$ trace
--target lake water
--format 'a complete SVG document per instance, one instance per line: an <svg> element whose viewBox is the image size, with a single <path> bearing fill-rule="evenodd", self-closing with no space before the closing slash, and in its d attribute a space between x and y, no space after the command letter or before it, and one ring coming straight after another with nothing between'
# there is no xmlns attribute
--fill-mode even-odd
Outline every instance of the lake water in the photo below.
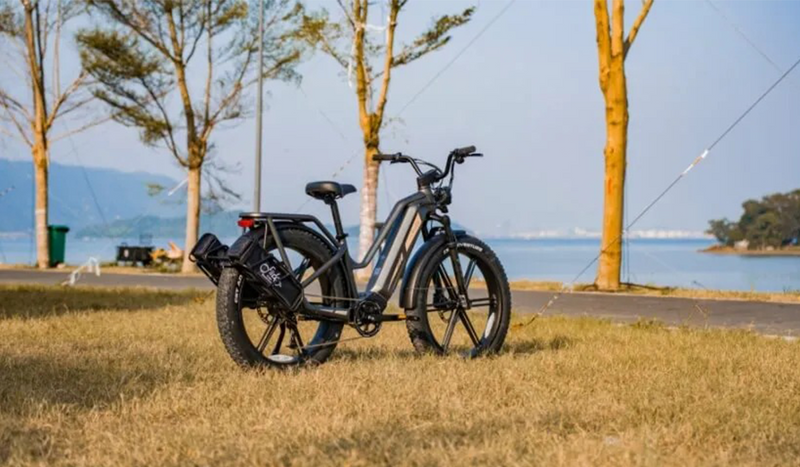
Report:
<svg viewBox="0 0 800 467"><path fill-rule="evenodd" d="M627 265L623 267L623 280L634 283L730 290L779 291L800 290L800 257L746 257L704 254L697 251L712 244L711 240L662 240L639 239L631 240L626 255ZM599 239L547 239L525 240L495 239L488 242L503 262L510 279L552 280L566 282L571 281L598 253ZM79 239L67 237L67 264L80 264L92 256L102 261L112 261L115 256L115 246L121 242L116 239ZM35 250L29 238L0 238L0 260L4 263L34 263ZM597 268L594 264L578 281L592 282ZM166 246L166 239L153 239L153 245ZM137 244L137 239L129 239L128 244Z"/></svg>

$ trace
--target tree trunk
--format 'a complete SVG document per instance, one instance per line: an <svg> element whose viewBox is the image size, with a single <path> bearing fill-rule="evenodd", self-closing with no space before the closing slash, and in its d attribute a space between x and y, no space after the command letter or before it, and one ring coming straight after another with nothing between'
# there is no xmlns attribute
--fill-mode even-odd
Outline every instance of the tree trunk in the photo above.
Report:
<svg viewBox="0 0 800 467"><path fill-rule="evenodd" d="M37 253L37 267L42 268L46 268L50 267L48 224L48 164L46 146L42 142L37 142L32 149L34 164L35 192L35 233Z"/></svg>
<svg viewBox="0 0 800 467"><path fill-rule="evenodd" d="M628 118L628 107L624 61L619 57L613 57L610 64L607 86L605 93L607 137L604 153L605 160L604 211L601 250L599 261L596 285L600 290L616 290L620 288L621 275L623 223L624 189L625 182Z"/></svg>
<svg viewBox="0 0 800 467"><path fill-rule="evenodd" d="M184 246L184 254L181 272L192 272L195 268L189 257L190 252L197 242L198 236L200 216L201 172L201 167L197 167L188 169L187 196L187 205L186 234Z"/></svg>
<svg viewBox="0 0 800 467"><path fill-rule="evenodd" d="M606 103L606 132L607 136L604 154L605 160L604 213L601 249L595 286L602 290L617 290L620 286L622 258L622 246L624 223L624 191L626 170L627 134L629 117L625 65L625 58L653 4L653 0L643 0L642 8L626 39L624 35L624 0L613 0L611 20L609 23L608 5L606 0L595 0L594 9L596 23L599 66L599 83Z"/></svg>
<svg viewBox="0 0 800 467"><path fill-rule="evenodd" d="M46 268L50 267L49 242L47 227L48 221L48 146L47 107L42 66L43 54L41 44L37 42L40 36L39 23L35 22L33 16L38 7L38 3L23 2L24 10L24 34L34 112L33 118L30 122L33 138L32 153L34 165L35 191L35 206L34 210L36 243L37 247L37 267Z"/></svg>
<svg viewBox="0 0 800 467"><path fill-rule="evenodd" d="M374 240L375 236L375 225L377 213L377 191L379 170L380 164L372 160L373 155L378 154L378 146L367 146L365 149L365 157L363 181L363 185L361 193L360 222L359 247L360 257L363 261L363 259ZM357 278L361 280L367 280L372 272L372 266L371 264L357 272Z"/></svg>

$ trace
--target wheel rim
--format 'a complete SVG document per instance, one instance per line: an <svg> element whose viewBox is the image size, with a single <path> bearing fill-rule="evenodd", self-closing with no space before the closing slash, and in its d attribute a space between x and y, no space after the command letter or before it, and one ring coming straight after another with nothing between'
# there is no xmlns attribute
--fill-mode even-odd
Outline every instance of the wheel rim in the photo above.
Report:
<svg viewBox="0 0 800 467"><path fill-rule="evenodd" d="M427 281L425 290L426 304L425 318L433 340L432 344L440 353L455 353L468 357L477 356L487 349L494 338L500 325L498 314L501 305L498 279L492 274L492 270L484 259L466 249L458 251L458 269L449 254L444 254L437 262L436 268ZM467 293L465 299L459 298L456 272L460 268L463 283L467 285Z"/></svg>
<svg viewBox="0 0 800 467"><path fill-rule="evenodd" d="M261 307L245 306L244 300L240 300L239 307L243 328L254 351L272 364L280 366L295 365L306 362L318 351L323 348L330 324L326 322L306 321L297 321L297 315L276 305ZM315 268L323 263L291 247L285 245L285 249L296 278L301 281L312 274ZM305 290L325 297L330 288L326 276L322 275L311 283ZM243 297L246 282L241 280L239 294ZM318 303L327 305L331 303L331 299L323 298Z"/></svg>

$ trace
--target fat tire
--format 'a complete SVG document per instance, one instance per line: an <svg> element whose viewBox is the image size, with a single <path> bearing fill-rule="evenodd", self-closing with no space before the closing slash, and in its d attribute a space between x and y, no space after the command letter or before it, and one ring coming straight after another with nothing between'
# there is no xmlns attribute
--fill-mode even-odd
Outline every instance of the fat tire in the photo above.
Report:
<svg viewBox="0 0 800 467"><path fill-rule="evenodd" d="M409 318L406 322L409 337L416 351L420 353L444 355L444 353L428 324L427 299L427 290L431 277L446 254L448 243L442 243L422 267L418 282L414 286L422 289L415 296L413 308L405 310ZM494 291L500 299L500 304L497 311L498 315L498 327L488 344L483 347L478 355L485 355L499 352L502 348L510 325L512 303L510 289L506 273L502 264L497 256L490 247L479 239L466 235L459 235L457 241L459 245L473 245L480 250L470 249L470 253L479 258L487 267L495 282ZM465 252L465 249L459 248L459 252Z"/></svg>
<svg viewBox="0 0 800 467"><path fill-rule="evenodd" d="M279 363L268 359L257 350L247 334L242 318L240 303L248 286L244 276L234 267L225 267L222 272L218 283L216 301L216 318L220 336L226 350L235 363L244 368L256 368L263 367L282 368L308 364L321 364L331 356L341 335L343 323L321 322L313 339L305 344L332 343L328 345L309 350L305 359L294 363ZM329 245L308 231L301 229L288 227L280 230L281 239L285 247L301 252L321 264L330 259L334 254ZM325 280L327 291L323 290L323 295L346 297L347 293L342 268L333 266L319 281ZM263 236L263 230L253 230L244 235Z"/></svg>

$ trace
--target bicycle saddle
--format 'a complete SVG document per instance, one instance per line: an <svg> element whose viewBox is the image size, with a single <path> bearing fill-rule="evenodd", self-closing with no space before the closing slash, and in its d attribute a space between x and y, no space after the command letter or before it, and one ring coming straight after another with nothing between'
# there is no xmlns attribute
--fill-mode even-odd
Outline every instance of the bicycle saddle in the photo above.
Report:
<svg viewBox="0 0 800 467"><path fill-rule="evenodd" d="M347 184L342 184L332 181L319 181L315 182L307 183L305 190L308 195L317 199L325 199L326 197L341 198L357 191L353 185Z"/></svg>

